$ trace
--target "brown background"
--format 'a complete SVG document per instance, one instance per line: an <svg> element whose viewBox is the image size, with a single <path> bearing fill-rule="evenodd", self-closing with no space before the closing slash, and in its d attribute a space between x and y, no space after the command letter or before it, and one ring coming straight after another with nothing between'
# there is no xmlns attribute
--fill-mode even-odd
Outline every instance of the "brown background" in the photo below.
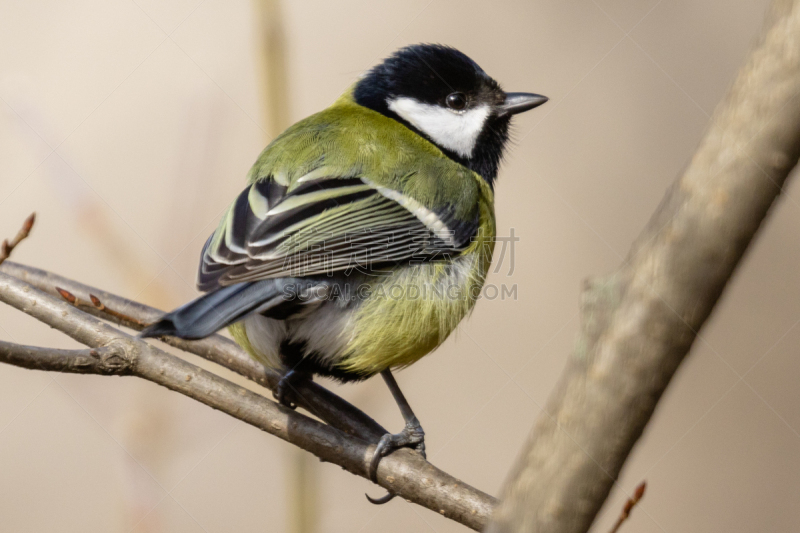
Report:
<svg viewBox="0 0 800 533"><path fill-rule="evenodd" d="M684 167L762 22L767 0L639 0L469 2L446 0L396 2L303 0L284 4L268 19L284 31L289 106L284 120L292 122L329 105L362 71L403 44L425 41L449 43L470 55L509 90L536 91L551 97L549 104L519 118L497 189L499 235L518 235L513 273L506 262L489 282L517 286L518 300L486 300L441 349L397 377L426 428L430 460L462 480L495 494L562 368L575 337L579 287L586 276L605 273L617 266L674 177ZM275 126L263 93L277 78L264 72L263 31L254 1L193 0L2 0L0 8L0 235L11 236L29 211L40 215L34 234L15 252L15 258L167 309L194 297L193 279L199 251ZM392 532L464 530L436 514L399 500L379 508L366 503L363 492L380 495L382 490L333 466L310 460L281 441L176 394L135 379L54 375L0 366L0 531L196 532L259 531ZM624 532L797 531L800 527L800 358L796 352L800 335L800 188L791 184L666 395L593 530L607 532L626 496L644 478L650 486ZM0 338L30 344L71 347L75 343L18 312L0 306ZM401 428L400 415L380 380L336 389L391 429ZM317 511L303 522L295 517L305 509Z"/></svg>

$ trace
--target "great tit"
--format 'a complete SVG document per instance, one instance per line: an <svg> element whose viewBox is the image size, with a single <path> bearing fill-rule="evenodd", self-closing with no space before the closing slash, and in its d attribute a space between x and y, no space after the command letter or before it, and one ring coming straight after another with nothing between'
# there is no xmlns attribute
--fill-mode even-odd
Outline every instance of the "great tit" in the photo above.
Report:
<svg viewBox="0 0 800 533"><path fill-rule="evenodd" d="M382 437L370 463L373 480L381 457L399 447L410 446L424 454L424 432L390 372L407 366L437 348L472 309L480 293L491 261L495 238L494 187L512 116L546 103L547 97L528 93L507 93L471 59L454 48L431 43L404 47L367 72L330 107L291 126L264 149L248 174L248 185L234 201L203 249L197 287L206 294L171 312L141 332L144 337L169 335L189 339L204 338L227 326L234 339L258 362L284 373L275 398L291 407L286 394L294 380L320 375L346 382L362 380L381 373L407 422L403 431Z"/></svg>

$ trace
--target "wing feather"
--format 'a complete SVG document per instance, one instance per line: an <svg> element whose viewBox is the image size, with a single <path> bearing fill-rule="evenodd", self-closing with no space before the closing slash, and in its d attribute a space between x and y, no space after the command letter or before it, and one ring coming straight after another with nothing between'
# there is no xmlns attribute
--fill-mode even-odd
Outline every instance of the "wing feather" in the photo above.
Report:
<svg viewBox="0 0 800 533"><path fill-rule="evenodd" d="M399 192L372 184L369 180L356 177L334 178L308 174L291 189L273 180L260 180L243 191L232 204L217 230L206 243L198 275L198 287L205 291L236 283L282 277L302 277L360 268L375 268L387 263L417 260L429 260L447 254L455 254L466 248L477 227L477 221L449 223L447 213L438 213Z"/></svg>

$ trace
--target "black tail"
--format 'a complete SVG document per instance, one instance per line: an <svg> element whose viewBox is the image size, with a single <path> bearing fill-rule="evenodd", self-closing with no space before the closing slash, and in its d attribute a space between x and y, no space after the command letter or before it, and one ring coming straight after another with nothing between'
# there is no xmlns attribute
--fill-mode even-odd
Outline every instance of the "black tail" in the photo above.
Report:
<svg viewBox="0 0 800 533"><path fill-rule="evenodd" d="M316 283L307 280L289 279L269 279L255 282L241 283L221 288L206 294L165 315L158 321L145 328L138 336L143 337L154 337L168 335L188 339L201 339L213 334L217 331L240 320L250 313L267 311L283 304L290 303L294 306L303 303L296 300L298 294Z"/></svg>

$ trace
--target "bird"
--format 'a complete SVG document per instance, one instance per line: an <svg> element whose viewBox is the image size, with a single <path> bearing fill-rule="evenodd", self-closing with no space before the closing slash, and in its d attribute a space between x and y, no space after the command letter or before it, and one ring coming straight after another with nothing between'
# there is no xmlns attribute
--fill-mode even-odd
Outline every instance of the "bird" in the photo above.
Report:
<svg viewBox="0 0 800 533"><path fill-rule="evenodd" d="M279 402L294 409L289 392L298 381L320 376L353 383L381 374L406 421L402 432L382 436L370 460L369 475L375 481L379 460L400 447L410 447L425 455L424 431L391 372L409 366L441 345L475 306L490 266L496 235L494 192L498 169L509 141L511 117L544 104L548 98L535 93L507 92L474 61L452 46L424 43L402 47L362 75L331 106L290 126L264 149L247 175L247 187L236 197L202 250L196 286L204 295L168 313L142 331L141 337L171 336L200 340L224 328L258 362L283 374L274 394Z"/></svg>

